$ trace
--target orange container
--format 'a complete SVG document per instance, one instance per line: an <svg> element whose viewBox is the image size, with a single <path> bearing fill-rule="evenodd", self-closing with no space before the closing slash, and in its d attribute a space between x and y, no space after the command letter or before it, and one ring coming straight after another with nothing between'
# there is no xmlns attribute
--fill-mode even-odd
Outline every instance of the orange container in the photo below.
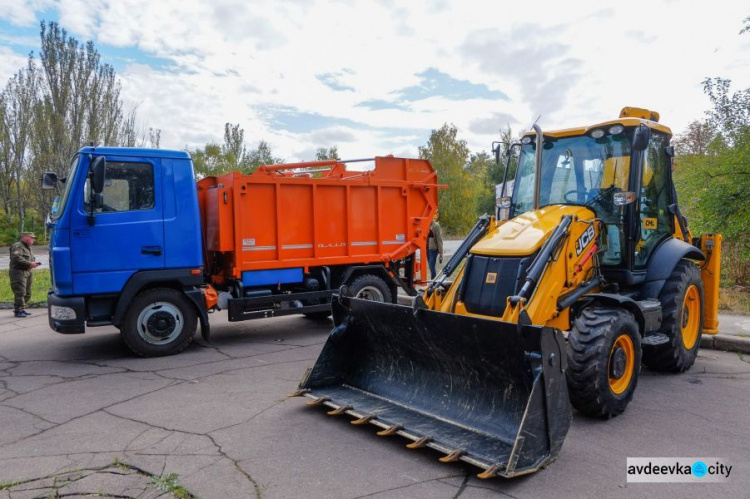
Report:
<svg viewBox="0 0 750 499"><path fill-rule="evenodd" d="M387 157L374 157L375 169L367 171L348 170L343 162L331 161L262 166L250 175L234 172L199 180L198 187L204 238L205 263L214 283L220 284L229 278L240 279L244 271L292 268L302 268L306 274L311 267L389 262L404 259L421 249L420 277L426 276L426 243L432 217L437 210L438 187L436 174L427 160Z"/></svg>

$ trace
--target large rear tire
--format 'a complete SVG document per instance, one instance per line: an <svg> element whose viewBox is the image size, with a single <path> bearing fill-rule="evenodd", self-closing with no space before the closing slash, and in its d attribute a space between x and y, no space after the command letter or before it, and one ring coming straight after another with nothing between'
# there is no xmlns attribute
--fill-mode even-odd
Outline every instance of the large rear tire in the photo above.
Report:
<svg viewBox="0 0 750 499"><path fill-rule="evenodd" d="M596 306L584 309L575 320L573 328L568 337L568 367L566 374L571 404L580 411L591 416L610 418L623 412L632 398L636 388L641 364L641 340L638 324L631 313L621 309Z"/></svg>
<svg viewBox="0 0 750 499"><path fill-rule="evenodd" d="M176 290L168 288L155 288L143 292L136 296L125 315L121 330L122 337L127 346L137 355L147 357L164 356L176 354L184 350L192 340L197 328L197 314L195 309L184 294Z"/></svg>
<svg viewBox="0 0 750 499"><path fill-rule="evenodd" d="M702 281L698 267L690 261L682 260L678 264L666 282L659 296L662 308L662 321L660 332L669 338L669 342L656 346L645 345L643 353L643 361L646 366L656 371L669 372L684 372L692 366L696 359L702 335L704 316L704 297Z"/></svg>
<svg viewBox="0 0 750 499"><path fill-rule="evenodd" d="M388 286L384 280L378 276L373 274L365 274L358 277L348 286L349 292L353 296L357 298L381 302L392 303L392 295Z"/></svg>

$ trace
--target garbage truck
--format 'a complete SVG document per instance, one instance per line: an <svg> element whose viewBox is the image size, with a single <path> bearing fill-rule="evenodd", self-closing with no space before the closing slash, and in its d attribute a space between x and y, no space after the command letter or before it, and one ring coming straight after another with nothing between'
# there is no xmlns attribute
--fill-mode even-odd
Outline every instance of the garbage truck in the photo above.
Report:
<svg viewBox="0 0 750 499"><path fill-rule="evenodd" d="M400 287L412 296L426 269L426 245L430 224L437 209L438 177L428 161L387 156L346 162L336 160L261 166L251 174L232 172L197 180L189 154L180 151L95 147L83 147L72 159L65 179L48 172L42 178L43 189L60 189L49 216L51 289L48 294L48 318L51 329L64 334L84 333L87 327L115 326L131 351L142 356L172 355L186 349L199 325L206 341L210 335L209 313L227 309L229 322L296 314L318 319L330 316L332 292L345 284L358 298L393 303Z"/></svg>
<svg viewBox="0 0 750 499"><path fill-rule="evenodd" d="M479 478L510 477L531 473L549 464L558 455L572 420L572 408L593 417L610 418L622 413L634 396L642 364L656 371L680 373L694 365L702 334L717 334L721 244L721 234L692 235L680 209L672 173L674 150L670 144L671 132L652 110L626 107L615 120L577 128L545 132L537 125L509 150L496 216L483 216L436 278L410 306L362 301L342 287L333 304L335 325L315 365L307 372L294 395L308 397L308 405L328 407L328 414L353 417L352 423L376 425L381 436L398 435L410 441L407 447L436 449L444 462L464 461L480 468ZM501 147L494 148L499 162Z"/></svg>

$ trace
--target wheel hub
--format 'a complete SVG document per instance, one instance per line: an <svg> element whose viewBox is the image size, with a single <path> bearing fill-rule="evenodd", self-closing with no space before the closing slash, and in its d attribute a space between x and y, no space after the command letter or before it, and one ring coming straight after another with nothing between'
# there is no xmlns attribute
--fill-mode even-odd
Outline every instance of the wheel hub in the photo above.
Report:
<svg viewBox="0 0 750 499"><path fill-rule="evenodd" d="M168 312L161 311L153 314L149 318L146 325L149 333L155 337L160 338L166 338L173 332L176 325L175 318Z"/></svg>
<svg viewBox="0 0 750 499"><path fill-rule="evenodd" d="M626 354L623 348L617 347L613 352L610 361L610 376L612 379L619 380L624 375L627 361Z"/></svg>
<svg viewBox="0 0 750 499"><path fill-rule="evenodd" d="M688 307L683 307L682 326L682 328L686 328L688 324L689 320L689 311Z"/></svg>

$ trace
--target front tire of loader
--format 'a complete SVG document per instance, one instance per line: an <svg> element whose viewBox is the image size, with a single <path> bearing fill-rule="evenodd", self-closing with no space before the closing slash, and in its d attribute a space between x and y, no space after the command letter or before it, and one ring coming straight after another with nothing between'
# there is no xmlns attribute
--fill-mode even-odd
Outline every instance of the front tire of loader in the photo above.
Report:
<svg viewBox="0 0 750 499"><path fill-rule="evenodd" d="M568 337L568 367L566 374L570 400L573 407L588 415L603 418L610 418L623 412L632 398L637 385L641 364L641 339L638 325L632 314L622 309L595 306L585 308L574 321L574 325Z"/></svg>
<svg viewBox="0 0 750 499"><path fill-rule="evenodd" d="M176 354L184 350L192 340L197 328L197 313L193 305L182 292L168 288L156 288L144 291L136 296L125 315L121 330L122 337L127 346L139 356L148 357L164 356Z"/></svg>
<svg viewBox="0 0 750 499"><path fill-rule="evenodd" d="M662 307L662 324L659 332L666 335L670 341L664 344L644 347L643 361L646 366L656 371L667 372L683 372L690 368L695 361L701 341L704 317L704 298L702 281L697 265L683 259L678 264L666 282L659 296Z"/></svg>

